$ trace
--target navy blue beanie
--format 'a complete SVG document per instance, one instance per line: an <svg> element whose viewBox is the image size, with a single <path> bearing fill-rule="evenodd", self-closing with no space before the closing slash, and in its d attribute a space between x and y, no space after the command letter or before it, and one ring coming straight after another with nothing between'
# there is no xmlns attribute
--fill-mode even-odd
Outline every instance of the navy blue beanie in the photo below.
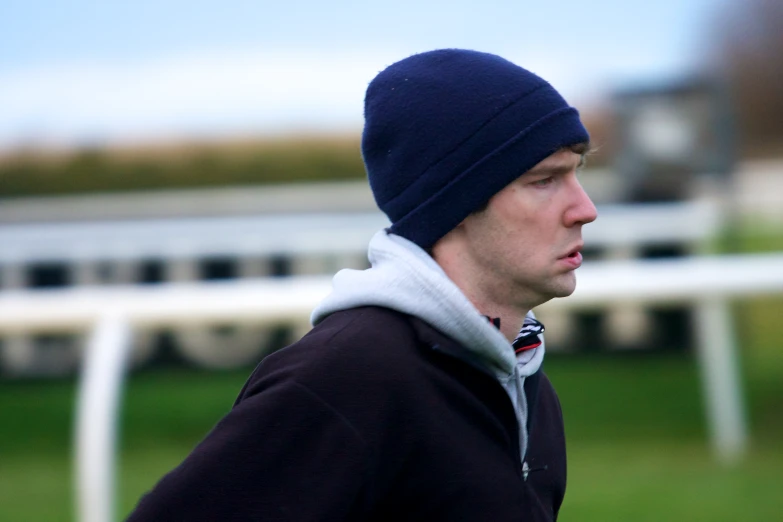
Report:
<svg viewBox="0 0 783 522"><path fill-rule="evenodd" d="M532 73L496 55L467 50L445 49L413 55L390 66L378 74L368 87L365 100L365 124L362 139L362 153L372 191L377 204L392 222L391 231L427 249L507 185L551 154L562 148L590 141L577 113L549 83Z"/></svg>

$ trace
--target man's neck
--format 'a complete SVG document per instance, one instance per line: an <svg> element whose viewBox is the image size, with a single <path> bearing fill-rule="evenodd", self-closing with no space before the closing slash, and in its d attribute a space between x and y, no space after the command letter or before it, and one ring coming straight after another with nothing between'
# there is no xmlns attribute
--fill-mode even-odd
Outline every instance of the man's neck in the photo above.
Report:
<svg viewBox="0 0 783 522"><path fill-rule="evenodd" d="M500 330L510 343L515 339L524 322L525 317L531 307L524 304L529 301L518 299L524 297L522 293L513 291L501 282L487 277L466 261L459 239L453 232L446 236L433 247L431 254L447 275L460 289L467 298L482 315L500 319Z"/></svg>
<svg viewBox="0 0 783 522"><path fill-rule="evenodd" d="M524 322L528 310L520 310L513 307L508 307L501 306L496 303L479 302L479 301L467 296L482 315L492 318L500 318L500 331L510 343L516 338Z"/></svg>

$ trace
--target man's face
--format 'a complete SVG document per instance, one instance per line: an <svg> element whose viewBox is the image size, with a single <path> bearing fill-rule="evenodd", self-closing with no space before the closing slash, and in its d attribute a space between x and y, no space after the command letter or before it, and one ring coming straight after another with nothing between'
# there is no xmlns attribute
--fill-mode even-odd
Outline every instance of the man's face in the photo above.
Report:
<svg viewBox="0 0 783 522"><path fill-rule="evenodd" d="M582 156L565 148L551 155L499 192L490 200L486 209L472 214L461 223L464 245L463 253L467 266L471 268L473 289L497 301L502 300L510 304L531 308L552 298L570 295L574 291L576 282L574 270L581 265L582 225L594 221L597 216L596 209L576 178Z"/></svg>

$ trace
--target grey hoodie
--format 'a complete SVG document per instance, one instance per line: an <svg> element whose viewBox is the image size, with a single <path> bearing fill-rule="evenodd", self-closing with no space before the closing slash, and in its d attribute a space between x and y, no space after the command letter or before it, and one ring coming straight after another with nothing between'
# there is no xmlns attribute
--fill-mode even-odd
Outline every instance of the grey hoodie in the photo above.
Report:
<svg viewBox="0 0 783 522"><path fill-rule="evenodd" d="M527 417L528 407L523 385L524 379L539 370L545 351L542 334L540 346L523 352L518 357L504 335L480 313L428 253L414 243L400 236L381 230L370 241L368 255L372 267L364 271L345 269L337 273L333 280L333 291L312 311L311 320L314 326L333 312L363 306L381 306L417 317L454 339L480 359L503 387L514 405L519 426L521 458L524 463L527 446Z"/></svg>

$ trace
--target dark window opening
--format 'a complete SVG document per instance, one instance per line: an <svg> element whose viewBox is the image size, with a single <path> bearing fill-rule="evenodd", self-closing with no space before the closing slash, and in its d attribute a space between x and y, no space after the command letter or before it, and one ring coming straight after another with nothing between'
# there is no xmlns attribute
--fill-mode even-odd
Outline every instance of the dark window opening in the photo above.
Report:
<svg viewBox="0 0 783 522"><path fill-rule="evenodd" d="M235 260L230 258L213 258L211 259L202 260L200 264L200 278L203 280L220 280L233 279L237 278L237 264Z"/></svg>
<svg viewBox="0 0 783 522"><path fill-rule="evenodd" d="M28 267L26 276L27 285L32 288L50 288L67 286L71 284L69 271L66 265L61 263L39 263Z"/></svg>
<svg viewBox="0 0 783 522"><path fill-rule="evenodd" d="M286 277L291 275L292 271L292 262L287 256L278 255L269 259L269 272L271 277Z"/></svg>
<svg viewBox="0 0 783 522"><path fill-rule="evenodd" d="M582 251L583 260L587 261L591 261L600 260L603 254L602 249L594 247L589 246L585 246Z"/></svg>
<svg viewBox="0 0 783 522"><path fill-rule="evenodd" d="M144 284L151 284L160 283L164 281L165 270L164 263L160 260L144 260L139 265L137 275L137 282Z"/></svg>
<svg viewBox="0 0 783 522"><path fill-rule="evenodd" d="M655 259L679 257L687 255L686 249L683 245L673 244L662 245L648 246L642 249L640 256L641 258L650 259Z"/></svg>

